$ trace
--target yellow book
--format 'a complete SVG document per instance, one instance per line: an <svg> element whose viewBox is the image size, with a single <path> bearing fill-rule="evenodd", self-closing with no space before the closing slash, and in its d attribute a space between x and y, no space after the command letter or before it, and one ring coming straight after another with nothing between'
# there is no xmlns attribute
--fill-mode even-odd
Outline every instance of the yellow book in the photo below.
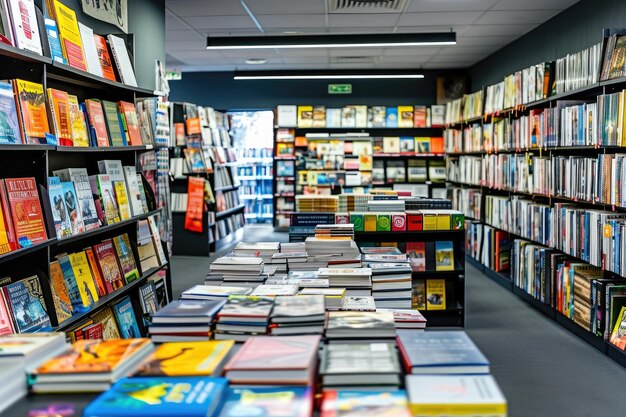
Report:
<svg viewBox="0 0 626 417"><path fill-rule="evenodd" d="M424 231L429 230L437 230L437 214L433 213L423 213L423 229Z"/></svg>
<svg viewBox="0 0 626 417"><path fill-rule="evenodd" d="M375 214L365 214L364 217L364 231L367 232L376 232L377 230L377 215Z"/></svg>
<svg viewBox="0 0 626 417"><path fill-rule="evenodd" d="M426 281L426 310L446 310L446 301L445 280L441 279L430 279Z"/></svg>
<svg viewBox="0 0 626 417"><path fill-rule="evenodd" d="M413 106L398 106L398 128L412 128L414 124L414 117L413 110L414 112Z"/></svg>
<svg viewBox="0 0 626 417"><path fill-rule="evenodd" d="M298 106L297 111L297 126L300 128L309 128L313 126L313 106Z"/></svg>
<svg viewBox="0 0 626 417"><path fill-rule="evenodd" d="M430 141L430 137L415 137L415 152L418 153L429 153L431 152Z"/></svg>
<svg viewBox="0 0 626 417"><path fill-rule="evenodd" d="M90 307L99 299L97 291L87 257L84 251L75 253L67 255L68 256L76 281L83 305Z"/></svg>
<svg viewBox="0 0 626 417"><path fill-rule="evenodd" d="M114 186L120 217L122 221L129 219L133 216L132 215L129 202L125 184L123 181L115 181L113 184Z"/></svg>
<svg viewBox="0 0 626 417"><path fill-rule="evenodd" d="M75 12L70 8L66 6L57 0L53 0L54 10L54 17L56 18L63 55L67 60L68 64L73 67L87 72L87 67L83 49L81 37Z"/></svg>
<svg viewBox="0 0 626 417"><path fill-rule="evenodd" d="M160 344L152 354L145 359L137 372L137 375L146 376L210 376L220 373L223 362L234 345L234 340L220 341L206 341L186 342L175 342Z"/></svg>
<svg viewBox="0 0 626 417"><path fill-rule="evenodd" d="M455 269L454 258L454 245L452 241L436 241L435 244L435 251L436 271L452 271Z"/></svg>
<svg viewBox="0 0 626 417"><path fill-rule="evenodd" d="M317 185L318 181L318 173L314 171L307 171L306 174L306 184L310 186L313 185Z"/></svg>
<svg viewBox="0 0 626 417"><path fill-rule="evenodd" d="M451 230L451 218L450 214L438 214L437 217L437 230Z"/></svg>
<svg viewBox="0 0 626 417"><path fill-rule="evenodd" d="M68 94L70 115L71 133L74 147L89 147L89 138L85 118L83 113L80 108L77 96Z"/></svg>

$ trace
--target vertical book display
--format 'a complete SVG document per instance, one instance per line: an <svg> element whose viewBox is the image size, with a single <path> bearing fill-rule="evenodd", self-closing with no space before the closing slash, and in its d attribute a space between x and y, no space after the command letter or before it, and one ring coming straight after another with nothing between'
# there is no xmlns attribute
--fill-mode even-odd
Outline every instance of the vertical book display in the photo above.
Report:
<svg viewBox="0 0 626 417"><path fill-rule="evenodd" d="M620 363L626 365L624 326L626 321L626 254L624 250L626 234L626 193L623 182L626 172L623 151L626 147L626 127L623 122L626 111L626 70L623 59L626 49L626 37L618 31L605 30L602 42L552 62L541 63L507 76L503 81L448 105L447 124L444 134L447 163L448 192L455 208L466 214L467 241L466 248L467 258L491 277L556 321Z"/></svg>
<svg viewBox="0 0 626 417"><path fill-rule="evenodd" d="M238 178L241 183L240 192L240 198L246 207L245 212L245 218L248 223L271 223L273 218L273 167L272 148L252 148L244 149L238 148Z"/></svg>

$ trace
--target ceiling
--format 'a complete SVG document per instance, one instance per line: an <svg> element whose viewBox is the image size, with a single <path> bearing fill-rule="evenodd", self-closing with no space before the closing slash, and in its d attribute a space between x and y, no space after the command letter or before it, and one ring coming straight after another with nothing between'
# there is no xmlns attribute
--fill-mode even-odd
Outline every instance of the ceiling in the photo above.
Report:
<svg viewBox="0 0 626 417"><path fill-rule="evenodd" d="M416 68L432 69L467 68L574 4L579 0L394 0L400 9L386 12L359 9L333 13L335 3L345 0L166 0L166 47L168 68L183 71L215 71L254 70L393 69ZM245 35L249 36L278 35L291 32L310 34L439 32L452 30L457 33L457 45L438 47L378 48L231 50L206 51L206 36ZM246 59L263 58L268 62L262 65L245 64Z"/></svg>

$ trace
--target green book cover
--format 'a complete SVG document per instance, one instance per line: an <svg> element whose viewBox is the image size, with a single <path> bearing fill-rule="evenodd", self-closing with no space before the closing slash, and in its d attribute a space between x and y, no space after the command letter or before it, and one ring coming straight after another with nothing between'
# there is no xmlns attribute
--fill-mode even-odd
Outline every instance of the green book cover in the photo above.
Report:
<svg viewBox="0 0 626 417"><path fill-rule="evenodd" d="M108 101L102 100L101 102L104 110L106 121L107 128L109 133L109 137L111 142L111 146L125 146L121 130L118 116L117 107L116 103Z"/></svg>
<svg viewBox="0 0 626 417"><path fill-rule="evenodd" d="M463 230L464 228L464 220L465 222L464 214L460 213L454 213L452 214L451 215L451 221L452 229L455 230Z"/></svg>
<svg viewBox="0 0 626 417"><path fill-rule="evenodd" d="M376 231L381 232L391 231L391 215L385 214L378 214L377 217L377 222Z"/></svg>
<svg viewBox="0 0 626 417"><path fill-rule="evenodd" d="M355 213L351 213L350 216L350 221L354 226L354 231L356 232L360 232L364 231L364 218L363 214Z"/></svg>

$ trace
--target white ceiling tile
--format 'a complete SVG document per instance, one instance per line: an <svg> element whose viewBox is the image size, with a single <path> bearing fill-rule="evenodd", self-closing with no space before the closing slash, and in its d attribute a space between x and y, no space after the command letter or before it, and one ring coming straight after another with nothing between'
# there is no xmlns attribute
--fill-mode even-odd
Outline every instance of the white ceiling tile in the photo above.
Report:
<svg viewBox="0 0 626 417"><path fill-rule="evenodd" d="M166 37L167 41L193 41L198 40L203 38L197 35L194 31L190 30L170 30L166 32Z"/></svg>
<svg viewBox="0 0 626 417"><path fill-rule="evenodd" d="M514 36L469 36L463 35L457 37L457 46L502 46L510 43L518 37Z"/></svg>
<svg viewBox="0 0 626 417"><path fill-rule="evenodd" d="M194 16L185 17L184 20L193 27L200 30L204 30L210 33L212 29L230 29L251 28L255 28L255 24L248 15L236 16L204 16L196 15Z"/></svg>
<svg viewBox="0 0 626 417"><path fill-rule="evenodd" d="M166 0L166 8L182 17L184 16L223 15L242 15L246 13L239 1L229 0L212 0L208 1L188 0Z"/></svg>
<svg viewBox="0 0 626 417"><path fill-rule="evenodd" d="M398 24L400 26L426 26L440 25L450 27L456 25L469 25L473 23L481 16L481 12L450 12L446 13L442 12L430 12L426 13L406 13L402 15Z"/></svg>
<svg viewBox="0 0 626 417"><path fill-rule="evenodd" d="M418 26L398 26L396 33L417 33L440 32L447 32L452 31L458 34L461 33L471 26L465 25L454 25L452 26L448 25L422 25Z"/></svg>
<svg viewBox="0 0 626 417"><path fill-rule="evenodd" d="M381 56L383 53L383 48L332 48L328 50L330 56Z"/></svg>
<svg viewBox="0 0 626 417"><path fill-rule="evenodd" d="M169 41L169 38L166 42L166 50L171 51L175 53L178 51L185 51L202 50L211 54L219 55L219 51L214 50L210 51L206 50L206 40L197 39L185 41Z"/></svg>
<svg viewBox="0 0 626 417"><path fill-rule="evenodd" d="M513 36L518 37L530 31L535 25L533 24L496 24L494 25L472 25L467 31L463 33L463 37L480 36L480 37L487 36Z"/></svg>
<svg viewBox="0 0 626 417"><path fill-rule="evenodd" d="M486 11L474 24L537 24L545 21L557 14L560 10L523 10L519 11Z"/></svg>
<svg viewBox="0 0 626 417"><path fill-rule="evenodd" d="M384 65L391 64L398 64L402 63L413 64L417 65L418 64L422 64L429 61L433 57L432 53L431 55L425 56L406 55L404 56L397 55L393 56L384 56L380 63Z"/></svg>
<svg viewBox="0 0 626 417"><path fill-rule="evenodd" d="M468 11L483 11L493 6L499 0L444 0L446 1L438 0L414 0L409 5L406 12L445 12Z"/></svg>
<svg viewBox="0 0 626 417"><path fill-rule="evenodd" d="M516 0L499 0L490 10L551 10L563 10L578 2L580 0L526 0L522 1Z"/></svg>
<svg viewBox="0 0 626 417"><path fill-rule="evenodd" d="M266 14L296 14L300 15L305 14L324 14L324 4L325 0L308 0L304 1L282 0L246 0L246 3L255 15ZM235 2L235 0L230 0L231 2Z"/></svg>
<svg viewBox="0 0 626 417"><path fill-rule="evenodd" d="M292 31L299 31L300 28L325 28L325 19L323 14L297 15L286 15L288 14L281 15L257 14L256 16L263 28L273 28L275 27L279 28L290 27Z"/></svg>
<svg viewBox="0 0 626 417"><path fill-rule="evenodd" d="M457 45L453 46L444 46L439 53L439 55L450 55L457 56L468 55L468 54L472 55L489 54L493 52L499 48L499 46L488 45L476 46L464 46Z"/></svg>
<svg viewBox="0 0 626 417"><path fill-rule="evenodd" d="M385 48L383 56L419 56L421 57L426 56L430 56L434 55L438 53L441 47L424 47L406 48L402 48L398 47L396 48Z"/></svg>
<svg viewBox="0 0 626 417"><path fill-rule="evenodd" d="M370 27L377 27L384 26L382 27L394 26L398 20L399 14L388 13L372 14L340 14L329 14L329 25L331 28L338 27L354 27L362 29L362 33L366 33Z"/></svg>

